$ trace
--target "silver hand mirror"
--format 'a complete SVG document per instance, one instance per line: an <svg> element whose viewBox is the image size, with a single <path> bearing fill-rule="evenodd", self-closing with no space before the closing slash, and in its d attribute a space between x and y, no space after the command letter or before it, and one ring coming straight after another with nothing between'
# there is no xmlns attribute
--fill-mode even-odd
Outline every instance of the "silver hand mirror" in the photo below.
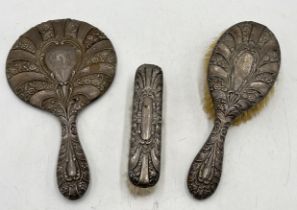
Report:
<svg viewBox="0 0 297 210"><path fill-rule="evenodd" d="M273 33L265 26L254 22L241 22L228 29L219 39L212 53L208 67L208 86L214 104L216 116L213 129L205 144L195 158L189 171L187 183L190 191L196 199L203 199L211 195L216 189L220 180L222 170L224 143L228 129L235 119L258 103L267 95L274 83L279 72L280 62L280 48L277 40Z"/></svg>
<svg viewBox="0 0 297 210"><path fill-rule="evenodd" d="M104 93L113 81L116 67L116 55L111 42L102 32L93 26L81 21L66 19L54 20L42 23L32 28L21 36L15 43L9 53L6 65L6 72L9 84L14 93L22 100L36 107L47 111L57 116L61 123L62 129L62 137L57 166L57 181L60 192L66 197L73 200L81 197L87 189L89 184L89 169L86 157L84 153L78 137L76 126L76 119L78 112Z"/></svg>

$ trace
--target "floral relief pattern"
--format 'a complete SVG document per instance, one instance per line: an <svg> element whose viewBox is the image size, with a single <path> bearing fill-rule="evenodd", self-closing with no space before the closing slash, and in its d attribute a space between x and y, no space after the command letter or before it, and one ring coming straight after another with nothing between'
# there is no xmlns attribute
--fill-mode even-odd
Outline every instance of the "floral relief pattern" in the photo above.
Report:
<svg viewBox="0 0 297 210"><path fill-rule="evenodd" d="M62 127L62 140L59 154L57 170L57 178L59 189L63 195L70 199L76 199L82 196L88 187L89 181L89 171L87 161L79 140L76 128L76 117L79 111L94 100L102 95L108 88L113 80L116 66L116 55L113 46L107 37L100 31L96 28L84 22L68 19L62 19L45 22L31 29L20 37L13 46L8 56L7 63L7 77L10 85L15 94L28 103L41 109L49 111L60 119Z"/></svg>
<svg viewBox="0 0 297 210"><path fill-rule="evenodd" d="M214 127L208 139L192 163L188 176L188 187L190 191L196 198L201 199L208 197L215 191L220 180L222 169L224 143L228 128L232 123L234 119L264 98L273 85L279 72L280 62L280 50L278 42L273 33L266 27L260 24L253 22L243 22L235 25L230 28L221 36L216 45L211 56L208 69L208 86L215 106L216 116Z"/></svg>
<svg viewBox="0 0 297 210"><path fill-rule="evenodd" d="M138 68L135 78L132 123L130 144L129 165L129 169L128 171L131 182L135 185L141 187L149 187L155 185L159 179L160 169L161 145L161 131L162 109L163 75L161 69L157 66L149 64L144 64Z"/></svg>

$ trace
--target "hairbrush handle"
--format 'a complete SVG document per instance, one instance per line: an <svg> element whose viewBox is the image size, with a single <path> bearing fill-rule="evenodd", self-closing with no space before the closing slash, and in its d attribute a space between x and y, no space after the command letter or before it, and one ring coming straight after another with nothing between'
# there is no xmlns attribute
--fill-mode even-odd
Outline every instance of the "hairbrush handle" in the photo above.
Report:
<svg viewBox="0 0 297 210"><path fill-rule="evenodd" d="M62 116L60 119L62 127L62 140L59 155L57 167L57 180L59 189L62 194L66 197L72 200L78 199L84 194L88 187L89 183L89 169L86 157L83 150L78 137L76 125L76 116L74 115L66 119Z"/></svg>
<svg viewBox="0 0 297 210"><path fill-rule="evenodd" d="M199 199L203 199L208 197L213 194L217 187L220 180L222 170L223 158L224 143L226 134L229 127L230 123L223 118L217 117L215 121L214 127L211 133L206 142L193 161L189 170L187 182L188 188L191 193L195 198Z"/></svg>

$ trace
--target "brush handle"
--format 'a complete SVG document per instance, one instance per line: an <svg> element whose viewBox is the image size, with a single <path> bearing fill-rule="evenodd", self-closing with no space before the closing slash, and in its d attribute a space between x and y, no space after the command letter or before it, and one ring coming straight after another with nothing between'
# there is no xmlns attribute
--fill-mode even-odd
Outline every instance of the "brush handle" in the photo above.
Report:
<svg viewBox="0 0 297 210"><path fill-rule="evenodd" d="M83 150L78 137L76 126L76 116L70 116L68 120L62 117L60 119L62 127L62 140L59 155L57 167L57 180L59 189L62 194L69 199L74 200L78 199L84 194L88 187L89 183L89 169L86 157Z"/></svg>
<svg viewBox="0 0 297 210"><path fill-rule="evenodd" d="M230 123L225 120L225 118L221 118L217 117L215 121L214 127L211 133L206 142L193 161L190 168L188 176L187 183L189 190L194 197L198 199L203 199L209 196L215 191L220 180L222 169L223 157L224 143L226 134L229 127Z"/></svg>

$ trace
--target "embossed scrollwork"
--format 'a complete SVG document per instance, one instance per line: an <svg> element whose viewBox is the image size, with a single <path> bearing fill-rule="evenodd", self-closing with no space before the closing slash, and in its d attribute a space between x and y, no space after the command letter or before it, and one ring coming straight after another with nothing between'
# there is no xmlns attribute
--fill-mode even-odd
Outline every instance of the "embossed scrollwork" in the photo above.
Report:
<svg viewBox="0 0 297 210"><path fill-rule="evenodd" d="M62 126L62 138L58 161L57 172L57 180L59 189L64 196L70 199L78 199L84 194L88 187L89 183L89 169L88 164L77 134L76 125L76 117L80 110L97 98L104 94L113 80L116 66L116 55L110 40L98 29L84 22L68 19L47 21L31 29L20 37L13 46L7 58L7 77L10 85L15 94L28 103L36 107L50 112L59 118Z"/></svg>
<svg viewBox="0 0 297 210"><path fill-rule="evenodd" d="M160 169L161 147L161 129L162 107L163 76L161 69L157 66L149 64L144 64L138 68L135 78L134 95L133 106L132 123L130 144L129 165L128 175L131 181L134 185L141 187L149 187L155 185L159 179Z"/></svg>
<svg viewBox="0 0 297 210"><path fill-rule="evenodd" d="M243 22L235 25L228 29L219 39L214 49L209 62L208 71L208 85L215 108L216 116L215 125L208 139L194 160L190 168L187 181L189 190L197 199L203 199L211 195L217 187L220 180L222 170L223 152L225 136L230 125L236 118L263 99L267 94L273 85L279 72L280 62L280 50L278 42L272 32L266 27L260 24L253 22Z"/></svg>
<svg viewBox="0 0 297 210"><path fill-rule="evenodd" d="M58 162L57 169L57 178L59 189L63 195L71 199L77 199L87 190L89 182L89 170L87 161L79 140L76 127L76 116L74 115L67 119L62 117L60 118L62 125L62 140L60 149Z"/></svg>

